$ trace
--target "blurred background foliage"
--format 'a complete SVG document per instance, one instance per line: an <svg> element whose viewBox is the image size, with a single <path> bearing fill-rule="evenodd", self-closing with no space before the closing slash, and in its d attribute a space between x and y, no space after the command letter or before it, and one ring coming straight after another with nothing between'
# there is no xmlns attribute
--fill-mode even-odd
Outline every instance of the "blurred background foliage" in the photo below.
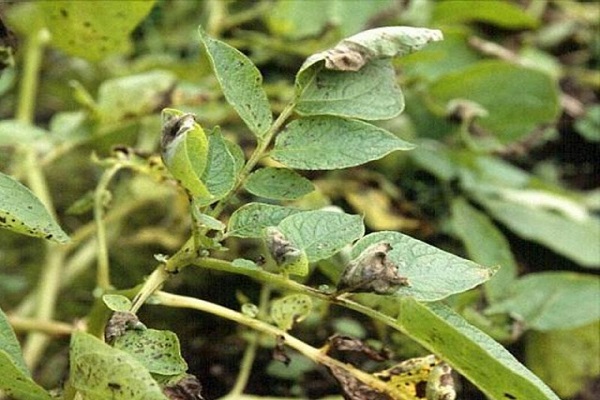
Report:
<svg viewBox="0 0 600 400"><path fill-rule="evenodd" d="M157 154L161 108L168 106L195 113L205 129L218 124L226 136L251 152L254 140L225 101L198 43L198 25L250 56L264 75L265 87L275 113L292 97L294 75L307 56L335 45L341 38L377 26L402 25L442 29L446 40L428 45L424 50L394 61L406 104L405 113L380 125L419 146L415 151L395 153L366 166L340 171L304 173L316 183L316 191L290 204L304 208L334 205L364 217L368 230L398 230L483 264L503 266L498 275L483 287L452 298L447 302L474 324L504 344L563 398L590 399L600 397L600 282L600 104L600 5L596 2L561 0L470 1L398 0L290 0L218 1L156 0L115 7L113 2L96 1L91 8L80 2L1 2L0 15L6 27L0 46L2 73L0 81L0 170L21 179L25 177L19 148L35 145L62 226L77 238L64 269L64 280L56 319L70 322L87 314L93 301L95 253L90 196L103 169L89 156L108 157L113 146L130 146L142 154ZM120 288L134 287L153 269L155 254L170 254L184 242L190 232L186 198L172 184L125 172L113 186L107 212L113 282ZM204 384L207 399L224 394L234 381L245 342L245 330L213 317L172 310L160 314L141 311L141 318L148 326L173 330L180 336L190 369ZM42 263L42 242L0 230L0 307L10 313L29 315ZM248 391L262 395L318 397L337 392L335 381L310 363L295 359L290 368L277 368L266 351L260 353ZM399 359L417 355L421 351L400 335L342 310L322 306L297 328L300 339L319 344L334 332L350 334L391 348ZM182 273L169 283L169 289L234 307L257 297L257 286L245 278L195 270ZM14 119L22 94L23 61L31 41L46 28L50 35L43 57L32 125ZM46 387L57 386L64 376L67 338L55 340L35 374ZM322 262L308 280L310 284L330 283L339 276L339 259ZM231 241L222 257L259 259L261 249L251 243ZM461 398L483 398L465 382ZM231 209L254 199L249 193L240 193Z"/></svg>

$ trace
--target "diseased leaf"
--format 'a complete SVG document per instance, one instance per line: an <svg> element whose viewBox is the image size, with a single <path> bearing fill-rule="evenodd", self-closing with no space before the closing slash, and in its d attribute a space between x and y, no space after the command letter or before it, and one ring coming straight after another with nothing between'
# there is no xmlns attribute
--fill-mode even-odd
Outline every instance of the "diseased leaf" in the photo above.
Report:
<svg viewBox="0 0 600 400"><path fill-rule="evenodd" d="M281 270L294 275L306 276L309 271L309 265L306 252L286 238L284 234L276 227L271 226L265 229L265 242L271 256L275 261L277 265Z"/></svg>
<svg viewBox="0 0 600 400"><path fill-rule="evenodd" d="M211 38L201 28L199 29L201 41L206 51L215 74L228 102L236 111L252 132L259 137L263 136L269 128L272 122L272 115L267 97L262 87L262 76L257 68L243 53L221 41Z"/></svg>
<svg viewBox="0 0 600 400"><path fill-rule="evenodd" d="M307 211L305 212L295 213L283 219L278 226L279 230L300 249L305 251L309 261L313 262L330 257L339 251L344 247L359 238L364 234L364 225L360 216L347 214L333 211Z"/></svg>
<svg viewBox="0 0 600 400"><path fill-rule="evenodd" d="M294 324L301 321L308 316L312 309L312 302L309 296L302 294L293 294L273 301L270 310L270 316L278 327L283 330L286 331L290 330Z"/></svg>
<svg viewBox="0 0 600 400"><path fill-rule="evenodd" d="M527 328L544 331L560 329L571 329L600 320L600 279L596 276L565 272L543 272L534 274L530 274L518 280L509 288L504 300L490 306L485 312L489 314L500 313L509 313L518 317L523 320Z"/></svg>
<svg viewBox="0 0 600 400"><path fill-rule="evenodd" d="M56 0L36 3L41 8L45 18L47 27L50 31L52 44L64 51L72 55L85 58L92 61L98 61L112 54L128 52L131 47L129 36L136 26L147 16L154 4L155 0L117 2L104 0L100 1L86 2L60 1Z"/></svg>
<svg viewBox="0 0 600 400"><path fill-rule="evenodd" d="M413 145L398 138L388 131L362 121L332 117L308 117L295 120L286 126L285 130L277 136L274 149L270 153L271 157L289 167L304 170L321 170L340 169L363 164L369 161L378 159L396 150L411 150Z"/></svg>
<svg viewBox="0 0 600 400"><path fill-rule="evenodd" d="M266 167L253 172L248 178L244 186L249 192L257 196L273 199L282 200L291 200L299 198L309 193L314 190L313 184L307 179L292 170L283 168Z"/></svg>
<svg viewBox="0 0 600 400"><path fill-rule="evenodd" d="M113 346L128 353L143 365L151 373L165 375L177 375L186 371L188 367L184 359L181 357L179 341L175 333L169 331L149 329L143 330L128 330L122 335L115 339Z"/></svg>
<svg viewBox="0 0 600 400"><path fill-rule="evenodd" d="M462 292L472 288L490 279L498 268L485 267L441 250L437 248L398 232L382 231L367 235L355 244L351 253L352 258L356 258L369 247L376 243L388 243L392 248L387 254L391 262L397 266L399 275L408 279L410 287L400 285L394 296L409 296L421 301L434 301L442 299L453 294Z"/></svg>
<svg viewBox="0 0 600 400"><path fill-rule="evenodd" d="M296 108L299 114L308 116L317 115L331 115L368 120L378 120L391 118L399 114L404 109L404 100L401 91L396 82L396 74L390 60L375 60L352 74L346 72L329 70L324 69L301 75L297 83L302 88Z"/></svg>
<svg viewBox="0 0 600 400"><path fill-rule="evenodd" d="M301 212L301 210L289 207L280 206L261 203L248 203L234 211L229 221L228 226L227 235L232 236L262 238L264 229L270 226L277 226L282 220L290 215Z"/></svg>
<svg viewBox="0 0 600 400"><path fill-rule="evenodd" d="M103 400L107 399L122 400L166 400L159 386L144 366L127 352L113 348L91 335L83 332L75 332L72 336L71 342L70 365L70 383L72 387L82 393L87 400Z"/></svg>
<svg viewBox="0 0 600 400"><path fill-rule="evenodd" d="M302 74L317 63L323 61L325 68L334 70L347 71L357 71L371 60L401 56L417 51L430 42L443 40L442 31L423 28L390 26L392 27L383 27L367 30L342 40L334 48L310 56L302 65L297 75L297 82L301 82Z"/></svg>
<svg viewBox="0 0 600 400"><path fill-rule="evenodd" d="M30 236L38 237L60 243L67 243L70 239L48 212L44 206L36 196L26 187L9 176L0 172L0 228L8 229L12 231Z"/></svg>
<svg viewBox="0 0 600 400"><path fill-rule="evenodd" d="M51 400L53 397L48 394L44 389L33 381L28 371L26 372L18 365L14 357L2 348L0 351L0 376L0 389L5 394L17 400Z"/></svg>
<svg viewBox="0 0 600 400"><path fill-rule="evenodd" d="M467 323L462 317L441 303L422 303L411 297L402 297L394 300L398 313L397 328L443 359L485 393L489 398L499 400L560 400L549 387L517 360L505 348L485 334Z"/></svg>
<svg viewBox="0 0 600 400"><path fill-rule="evenodd" d="M454 231L464 243L468 254L471 259L483 265L500 266L498 271L484 286L488 299L492 303L507 296L508 291L516 278L517 270L517 265L506 238L494 224L490 218L470 205L463 198L457 198L452 201L452 223Z"/></svg>

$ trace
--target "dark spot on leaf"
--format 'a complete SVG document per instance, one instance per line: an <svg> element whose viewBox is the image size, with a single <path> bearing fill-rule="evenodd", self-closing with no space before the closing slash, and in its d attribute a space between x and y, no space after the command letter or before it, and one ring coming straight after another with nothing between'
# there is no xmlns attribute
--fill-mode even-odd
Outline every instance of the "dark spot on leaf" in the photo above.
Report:
<svg viewBox="0 0 600 400"><path fill-rule="evenodd" d="M54 236L51 234L49 234L45 236L45 239L49 240L50 239Z"/></svg>
<svg viewBox="0 0 600 400"><path fill-rule="evenodd" d="M509 393L504 393L504 397L508 399L515 400L517 399L517 397Z"/></svg>
<svg viewBox="0 0 600 400"><path fill-rule="evenodd" d="M117 390L121 389L121 385L117 383L111 382L110 382L106 385L112 390Z"/></svg>
<svg viewBox="0 0 600 400"><path fill-rule="evenodd" d="M62 8L60 8L60 12L61 14L64 18L68 18L68 14L69 15L66 9Z"/></svg>
<svg viewBox="0 0 600 400"><path fill-rule="evenodd" d="M84 20L83 25L87 28L91 27L91 23L89 21L85 21Z"/></svg>
<svg viewBox="0 0 600 400"><path fill-rule="evenodd" d="M5 217L1 217L0 215L0 223L6 224L4 223L6 223L6 219Z"/></svg>

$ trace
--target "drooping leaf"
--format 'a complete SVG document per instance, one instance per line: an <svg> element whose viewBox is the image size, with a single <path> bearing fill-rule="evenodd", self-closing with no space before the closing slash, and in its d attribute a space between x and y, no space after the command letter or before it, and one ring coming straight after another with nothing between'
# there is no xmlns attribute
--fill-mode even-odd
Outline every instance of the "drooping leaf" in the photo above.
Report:
<svg viewBox="0 0 600 400"><path fill-rule="evenodd" d="M271 305L270 316L279 328L286 331L291 329L295 323L301 321L308 316L312 309L312 302L309 296L302 294L293 294L273 301Z"/></svg>
<svg viewBox="0 0 600 400"><path fill-rule="evenodd" d="M309 193L314 190L313 184L307 179L292 170L283 168L266 167L253 172L248 178L244 186L249 192L257 196L273 199L282 200L291 200L299 198Z"/></svg>
<svg viewBox="0 0 600 400"><path fill-rule="evenodd" d="M459 373L467 378L490 398L497 400L559 400L549 387L523 365L501 345L482 332L470 325L459 315L441 303L422 303L411 297L403 297L395 300L398 309L397 328L446 361Z"/></svg>
<svg viewBox="0 0 600 400"><path fill-rule="evenodd" d="M382 231L375 233L369 234L355 244L351 253L352 258L356 258L370 246L376 243L388 243L391 247L388 256L391 262L397 266L399 275L408 279L409 286L400 286L393 296L409 296L421 301L434 301L442 299L453 294L462 292L472 288L490 279L498 268L485 267L441 250L411 237L398 232Z"/></svg>
<svg viewBox="0 0 600 400"><path fill-rule="evenodd" d="M462 23L474 21L489 23L507 29L518 29L535 28L540 24L534 17L518 6L509 2L496 0L494 1L487 1L478 3L476 8L470 1L447 1L435 3L432 16L434 23L448 24L451 23Z"/></svg>
<svg viewBox="0 0 600 400"><path fill-rule="evenodd" d="M442 107L446 107L449 102L455 99L466 99L476 103L489 112L487 117L478 119L476 123L489 133L484 138L494 145L499 146L521 139L540 125L554 122L559 114L559 103L557 85L549 76L544 73L499 61L482 61L461 70L443 75L428 88L433 100Z"/></svg>
<svg viewBox="0 0 600 400"><path fill-rule="evenodd" d="M517 265L507 240L488 216L474 208L462 198L457 198L452 201L452 223L454 231L463 242L470 258L474 261L483 265L500 266L498 272L484 285L488 300L492 303L507 296L510 287L516 278L517 270Z"/></svg>
<svg viewBox="0 0 600 400"><path fill-rule="evenodd" d="M28 371L26 372L17 364L16 359L3 348L0 351L0 389L4 394L8 395L17 400L51 400L52 396L33 381Z"/></svg>
<svg viewBox="0 0 600 400"><path fill-rule="evenodd" d="M584 389L585 385L600 375L600 331L600 322L595 322L589 325L570 330L556 330L545 332L529 332L525 338L525 355L526 365L563 398L571 398Z"/></svg>
<svg viewBox="0 0 600 400"><path fill-rule="evenodd" d="M139 74L109 79L103 82L98 89L97 110L101 119L105 123L117 122L129 118L138 117L154 113L164 104L166 94L175 87L176 77L172 72L156 70Z"/></svg>
<svg viewBox="0 0 600 400"><path fill-rule="evenodd" d="M91 335L83 332L75 332L72 336L71 342L70 365L70 383L72 387L82 393L87 400L104 400L109 398L116 400L166 400L159 386L144 366L127 352L113 348Z"/></svg>
<svg viewBox="0 0 600 400"><path fill-rule="evenodd" d="M399 114L404 108L404 100L401 91L396 82L396 74L390 60L376 60L369 63L357 71L351 74L343 71L327 70L314 70L314 74L306 73L301 75L297 83L302 88L300 94L296 108L299 114L308 116L317 115L331 115L368 120L378 120L391 118Z"/></svg>
<svg viewBox="0 0 600 400"><path fill-rule="evenodd" d="M215 74L228 102L236 111L252 132L259 137L263 136L269 128L272 122L272 115L267 97L262 87L262 76L257 68L243 53L221 41L211 38L200 28L200 37L202 44L206 51Z"/></svg>
<svg viewBox="0 0 600 400"><path fill-rule="evenodd" d="M544 331L559 329L571 329L600 320L600 278L595 276L566 272L543 272L528 275L516 281L510 288L503 301L493 304L485 311L490 314L499 313L509 313L518 317L523 320L527 328Z"/></svg>
<svg viewBox="0 0 600 400"><path fill-rule="evenodd" d="M206 198L198 199L198 205L207 205L219 200L225 196L234 187L236 180L236 163L234 158L229 149L230 149L220 131L211 133L208 138L209 143L208 147L207 164L201 179L210 193Z"/></svg>
<svg viewBox="0 0 600 400"><path fill-rule="evenodd" d="M193 114L185 114L175 109L163 109L162 114L163 122L161 144L161 153L164 164L173 176L190 194L193 198L202 200L212 198L202 178L208 162L208 139L202 128L196 123Z"/></svg>
<svg viewBox="0 0 600 400"><path fill-rule="evenodd" d="M581 220L560 213L555 210L534 204L529 205L482 195L477 195L476 200L496 219L523 238L540 243L557 252L587 267L594 268L600 268L600 253L597 248L600 242L600 219L591 215L584 216Z"/></svg>
<svg viewBox="0 0 600 400"><path fill-rule="evenodd" d="M18 233L36 237L40 237L49 240L60 243L67 243L70 239L48 212L44 206L36 196L26 187L9 176L0 172L0 228L8 229Z"/></svg>
<svg viewBox="0 0 600 400"><path fill-rule="evenodd" d="M130 2L118 2L102 0L90 2L55 1L41 2L37 3L43 12L53 45L72 55L85 58L94 61L98 61L109 55L117 53L124 53L130 50L129 35L134 29L149 13L155 2L154 0L150 0Z"/></svg>
<svg viewBox="0 0 600 400"><path fill-rule="evenodd" d="M241 237L250 237L259 238L263 236L264 229L270 226L276 226L285 218L293 214L301 211L301 210L289 207L280 206L261 203L249 203L235 210L229 221L228 226L227 235Z"/></svg>
<svg viewBox="0 0 600 400"><path fill-rule="evenodd" d="M186 371L188 367L184 359L181 357L179 341L175 333L169 331L150 329L142 330L128 330L122 335L115 339L113 346L128 353L143 365L150 373L164 375L177 375Z"/></svg>
<svg viewBox="0 0 600 400"><path fill-rule="evenodd" d="M289 167L304 170L319 170L340 169L363 164L369 161L378 159L396 150L411 150L413 145L398 138L390 132L362 121L324 116L322 117L308 117L295 120L286 126L285 130L277 136L275 146L271 153L271 157Z"/></svg>
<svg viewBox="0 0 600 400"><path fill-rule="evenodd" d="M297 246L301 249L305 251L309 261L313 262L327 258L338 252L345 246L360 238L364 233L364 225L360 216L347 214L333 211L322 211L307 211L293 214L283 219L277 226L283 234Z"/></svg>

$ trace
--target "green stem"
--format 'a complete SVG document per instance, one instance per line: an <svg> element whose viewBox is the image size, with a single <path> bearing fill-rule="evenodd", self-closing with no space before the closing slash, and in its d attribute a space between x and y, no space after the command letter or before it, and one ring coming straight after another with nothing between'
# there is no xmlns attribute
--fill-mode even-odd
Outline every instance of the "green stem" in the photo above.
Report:
<svg viewBox="0 0 600 400"><path fill-rule="evenodd" d="M109 193L107 188L114 175L124 166L120 164L116 164L104 172L96 188L94 195L94 216L96 228L98 249L97 270L97 285L103 292L111 288L110 279L110 273L109 258L106 234L106 225L104 219L104 214L106 195Z"/></svg>
<svg viewBox="0 0 600 400"><path fill-rule="evenodd" d="M259 335L255 332L249 340L249 342L241 362L240 369L237 379L233 387L227 397L238 398L243 392L247 385L255 358L259 342ZM260 294L258 318L264 318L269 300L271 291L269 285L263 285Z"/></svg>
<svg viewBox="0 0 600 400"><path fill-rule="evenodd" d="M347 375L352 376L371 388L386 394L395 399L404 400L410 400L411 398L385 382L363 371L353 367L349 364L343 363L330 357L323 351L313 347L299 339L274 326L219 305L199 299L162 292L157 292L154 297L160 305L181 308L189 308L209 313L235 322L239 324L244 325L261 332L276 337L283 337L285 344L296 350L314 362L328 367L343 371Z"/></svg>

